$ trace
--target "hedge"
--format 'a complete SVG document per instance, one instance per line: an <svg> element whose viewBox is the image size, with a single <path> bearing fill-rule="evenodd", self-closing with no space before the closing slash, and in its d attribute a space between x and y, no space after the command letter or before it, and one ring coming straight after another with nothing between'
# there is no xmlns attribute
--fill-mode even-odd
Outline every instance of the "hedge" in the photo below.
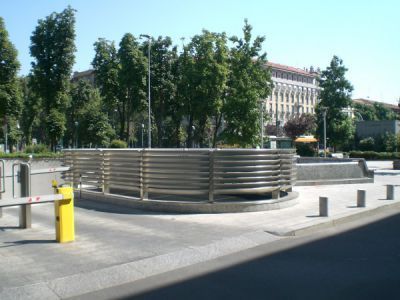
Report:
<svg viewBox="0 0 400 300"><path fill-rule="evenodd" d="M366 151L352 151L348 154L350 158L355 158L374 159L378 160L383 159L381 160L388 159L400 159L400 152L384 152Z"/></svg>
<svg viewBox="0 0 400 300"><path fill-rule="evenodd" d="M0 152L0 159L29 159L31 154L33 156L31 157L35 159L48 158L52 158L56 159L64 157L63 156L63 154L59 152L57 153L50 152L44 153L38 153L32 154L20 152L8 153L7 154L5 153Z"/></svg>

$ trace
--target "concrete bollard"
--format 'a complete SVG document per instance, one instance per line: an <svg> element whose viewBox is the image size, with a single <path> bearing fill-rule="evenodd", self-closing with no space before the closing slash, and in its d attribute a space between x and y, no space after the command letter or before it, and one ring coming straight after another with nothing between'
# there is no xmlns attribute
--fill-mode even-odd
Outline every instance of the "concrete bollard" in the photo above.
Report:
<svg viewBox="0 0 400 300"><path fill-rule="evenodd" d="M366 190L357 190L357 207L366 207Z"/></svg>
<svg viewBox="0 0 400 300"><path fill-rule="evenodd" d="M322 216L328 216L328 197L319 197L319 215Z"/></svg>
<svg viewBox="0 0 400 300"><path fill-rule="evenodd" d="M387 196L386 199L389 200L395 200L394 185L387 185L387 194L386 192Z"/></svg>

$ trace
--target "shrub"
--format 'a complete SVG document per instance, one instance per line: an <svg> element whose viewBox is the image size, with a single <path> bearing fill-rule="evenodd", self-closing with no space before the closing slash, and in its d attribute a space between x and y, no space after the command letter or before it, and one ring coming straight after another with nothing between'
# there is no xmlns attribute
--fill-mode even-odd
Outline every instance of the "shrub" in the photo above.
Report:
<svg viewBox="0 0 400 300"><path fill-rule="evenodd" d="M375 146L375 141L373 137L363 138L359 143L359 146L360 150L365 151L373 151Z"/></svg>
<svg viewBox="0 0 400 300"><path fill-rule="evenodd" d="M125 141L119 140L113 140L110 144L110 148L127 148L127 143Z"/></svg>
<svg viewBox="0 0 400 300"><path fill-rule="evenodd" d="M315 148L313 144L301 143L296 143L296 150L297 154L301 156L312 157L316 156L317 153Z"/></svg>
<svg viewBox="0 0 400 300"><path fill-rule="evenodd" d="M45 153L50 152L48 147L46 145L42 144L38 144L34 145L31 145L26 147L24 152L27 153Z"/></svg>
<svg viewBox="0 0 400 300"><path fill-rule="evenodd" d="M352 158L363 158L368 160L372 160L372 159L376 160L385 159L399 159L400 157L400 152L384 152L366 151L351 151L349 155L351 159Z"/></svg>

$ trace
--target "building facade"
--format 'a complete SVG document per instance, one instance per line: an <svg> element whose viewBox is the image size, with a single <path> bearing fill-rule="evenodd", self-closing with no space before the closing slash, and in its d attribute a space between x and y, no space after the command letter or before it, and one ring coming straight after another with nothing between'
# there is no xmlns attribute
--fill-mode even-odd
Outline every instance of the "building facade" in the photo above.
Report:
<svg viewBox="0 0 400 300"><path fill-rule="evenodd" d="M71 82L77 82L81 80L85 81L89 83L94 86L95 84L95 73L93 69L90 69L85 71L79 72L74 72L72 78L71 77Z"/></svg>
<svg viewBox="0 0 400 300"><path fill-rule="evenodd" d="M309 69L301 69L292 67L270 62L266 65L271 69L271 73L273 84L273 89L271 95L263 101L265 108L265 110L270 117L269 123L272 124L281 126L292 117L306 113L314 114L316 105L318 100L318 94L319 90L317 82L317 78L319 71L315 70L311 67Z"/></svg>

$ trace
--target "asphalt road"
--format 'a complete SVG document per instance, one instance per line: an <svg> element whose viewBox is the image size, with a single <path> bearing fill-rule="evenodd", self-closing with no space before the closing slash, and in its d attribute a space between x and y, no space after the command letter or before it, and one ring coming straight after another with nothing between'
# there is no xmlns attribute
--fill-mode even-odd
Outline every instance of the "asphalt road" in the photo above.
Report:
<svg viewBox="0 0 400 300"><path fill-rule="evenodd" d="M241 252L210 261L151 277L131 283L80 296L79 299L240 299L394 299L400 298L400 210L395 214L384 214L374 217L375 221L371 224L371 218L340 226L307 236L284 239Z"/></svg>

